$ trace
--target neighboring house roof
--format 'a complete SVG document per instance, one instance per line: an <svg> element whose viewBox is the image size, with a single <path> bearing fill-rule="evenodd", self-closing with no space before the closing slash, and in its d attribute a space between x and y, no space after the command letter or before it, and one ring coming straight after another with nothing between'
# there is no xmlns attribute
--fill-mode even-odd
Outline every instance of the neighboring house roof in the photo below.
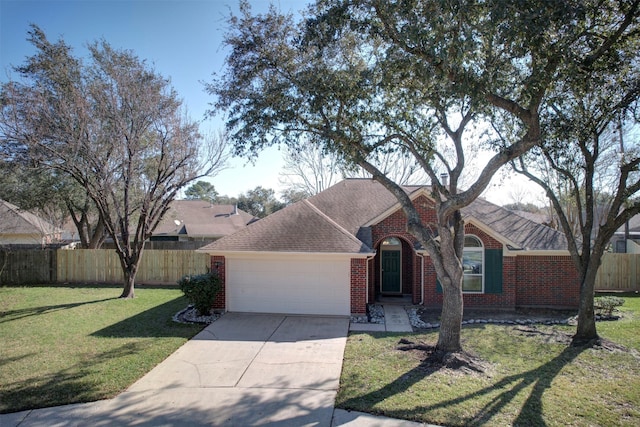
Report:
<svg viewBox="0 0 640 427"><path fill-rule="evenodd" d="M35 235L46 236L62 232L61 230L47 221L10 203L0 199L0 235Z"/></svg>
<svg viewBox="0 0 640 427"><path fill-rule="evenodd" d="M400 206L395 196L379 183L370 179L346 179L306 200L289 206L234 234L202 247L200 251L319 252L341 252L360 253L371 252L373 246L370 223L385 214L396 211ZM566 241L562 233L522 217L482 199L477 200L462 210L463 216L482 223L517 246L517 249L544 250L557 250L566 249ZM404 190L411 196L415 196L428 186L404 186Z"/></svg>
<svg viewBox="0 0 640 427"><path fill-rule="evenodd" d="M629 220L629 232L635 236L639 235L640 233L640 215L636 215ZM625 225L623 225L617 230L615 234L620 234L624 235L625 231Z"/></svg>
<svg viewBox="0 0 640 427"><path fill-rule="evenodd" d="M250 214L239 209L234 205L218 205L202 200L174 200L152 236L169 236L184 235L197 238L218 238L232 234L236 232L257 219Z"/></svg>

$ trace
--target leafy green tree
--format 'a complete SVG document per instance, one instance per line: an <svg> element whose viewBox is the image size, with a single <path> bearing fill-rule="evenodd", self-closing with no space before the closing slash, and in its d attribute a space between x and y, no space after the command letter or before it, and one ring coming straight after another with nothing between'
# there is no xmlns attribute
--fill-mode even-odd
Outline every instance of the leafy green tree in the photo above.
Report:
<svg viewBox="0 0 640 427"><path fill-rule="evenodd" d="M3 84L1 91L0 134L1 146L8 150L27 152L37 166L64 174L79 184L91 199L108 234L114 241L124 275L123 298L133 298L135 278L145 243L181 189L201 177L212 174L225 161L224 140L204 141L198 131L198 125L185 117L181 109L181 101L167 81L131 52L114 50L105 40L89 45L90 56L87 63L73 56L70 47L62 40L52 44L38 27L32 26L29 39L37 51L24 65L16 68L22 79Z"/></svg>
<svg viewBox="0 0 640 427"><path fill-rule="evenodd" d="M275 191L272 189L266 189L260 186L248 191L240 195L237 200L237 207L259 218L263 218L272 213L285 207L285 204L279 201L275 196Z"/></svg>
<svg viewBox="0 0 640 427"><path fill-rule="evenodd" d="M217 201L218 204L235 205L239 204L238 203L238 198L234 197L231 197L227 195L220 195L222 196L218 196Z"/></svg>
<svg viewBox="0 0 640 427"><path fill-rule="evenodd" d="M320 0L299 24L272 8L266 15L253 16L246 1L241 4L241 16L231 18L226 43L231 49L225 73L208 85L208 92L217 97L216 107L228 110L227 126L239 154L252 155L275 142L298 148L301 141L309 141L339 155L344 162L359 166L396 196L408 220L407 228L428 251L444 293L441 327L437 345L442 354L462 352L461 340L464 223L459 212L482 194L499 168L541 142L540 108L548 91L565 78L563 65L577 55L596 61L613 46L601 42L583 43L589 19L583 8L567 2L548 1L428 2L413 0ZM377 167L376 159L388 152L412 155L431 181L437 221L428 225L421 221L417 208L399 184ZM473 130L503 115L508 117L520 131L504 145L495 146L495 154L463 192L459 184L467 168L469 148L495 137ZM595 5L585 4L593 14ZM445 172L449 182L440 179Z"/></svg>
<svg viewBox="0 0 640 427"><path fill-rule="evenodd" d="M310 194L304 191L297 191L293 189L287 189L281 192L281 197L283 201L285 206L287 206L310 197Z"/></svg>
<svg viewBox="0 0 640 427"><path fill-rule="evenodd" d="M215 203L218 197L218 193L213 185L209 182L200 180L190 186L185 192L186 199L195 200L205 200L211 203Z"/></svg>
<svg viewBox="0 0 640 427"><path fill-rule="evenodd" d="M598 339L594 311L594 296L596 275L603 256L615 231L631 218L640 213L640 143L638 136L640 89L640 41L639 2L602 2L599 13L592 16L591 27L604 29L597 40L585 40L596 45L616 47L594 61L590 55L566 65L568 77L550 92L545 103L543 144L514 163L514 168L544 189L554 208L561 229L567 238L569 251L579 274L581 285L577 328L572 344L579 345Z"/></svg>

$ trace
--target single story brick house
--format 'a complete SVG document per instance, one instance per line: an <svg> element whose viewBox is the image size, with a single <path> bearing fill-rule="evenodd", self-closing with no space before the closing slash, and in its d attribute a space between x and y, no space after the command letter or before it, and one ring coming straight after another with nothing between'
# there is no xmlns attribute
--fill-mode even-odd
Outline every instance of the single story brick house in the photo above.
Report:
<svg viewBox="0 0 640 427"><path fill-rule="evenodd" d="M318 194L290 206L198 250L211 254L211 268L223 277L224 285L215 306L228 311L334 315L364 314L367 305L382 296L410 296L413 303L435 308L442 306L442 294L429 255L406 229L406 218L395 197L380 184L370 179L347 179ZM522 307L577 308L579 296L578 276L569 255L563 233L533 222L479 198L465 209L464 294L465 307L511 310ZM428 186L404 186L426 224L436 217Z"/></svg>

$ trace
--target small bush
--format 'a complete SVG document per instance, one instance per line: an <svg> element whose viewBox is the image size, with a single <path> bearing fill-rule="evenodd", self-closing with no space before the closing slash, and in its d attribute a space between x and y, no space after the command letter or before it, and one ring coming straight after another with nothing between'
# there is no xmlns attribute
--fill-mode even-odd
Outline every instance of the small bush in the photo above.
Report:
<svg viewBox="0 0 640 427"><path fill-rule="evenodd" d="M217 274L209 273L204 274L188 276L183 277L178 283L180 289L188 300L194 305L200 315L209 315L216 296L221 288L220 284L221 280Z"/></svg>
<svg viewBox="0 0 640 427"><path fill-rule="evenodd" d="M594 297L594 307L597 314L604 316L612 316L613 311L618 307L624 305L624 299L619 297L612 296Z"/></svg>

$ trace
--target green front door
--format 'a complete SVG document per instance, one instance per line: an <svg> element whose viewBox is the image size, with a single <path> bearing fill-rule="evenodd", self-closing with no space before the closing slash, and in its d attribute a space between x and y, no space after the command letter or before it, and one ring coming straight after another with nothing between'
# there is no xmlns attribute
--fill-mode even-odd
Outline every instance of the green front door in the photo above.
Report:
<svg viewBox="0 0 640 427"><path fill-rule="evenodd" d="M381 252L381 260L382 276L381 293L401 293L401 261L400 251L387 250Z"/></svg>

